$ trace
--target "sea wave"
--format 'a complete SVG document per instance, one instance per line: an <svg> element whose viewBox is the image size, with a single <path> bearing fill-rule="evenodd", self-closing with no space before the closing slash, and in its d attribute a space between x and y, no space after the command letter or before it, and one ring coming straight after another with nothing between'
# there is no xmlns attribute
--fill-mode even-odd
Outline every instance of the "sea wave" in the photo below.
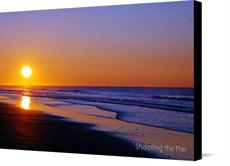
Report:
<svg viewBox="0 0 230 166"><path fill-rule="evenodd" d="M74 100L78 100L90 102L103 103L117 104L122 105L143 107L148 108L154 108L182 112L186 112L190 113L193 112L193 95L191 95L194 91L190 89L166 88L157 89L151 88L120 88L114 87L116 88L94 87L77 88L75 87L53 87L51 88L29 88L25 89L25 88L12 89L6 88L4 89L0 88L0 93L12 94L16 94L27 95L32 97L49 98L63 101Z"/></svg>
<svg viewBox="0 0 230 166"><path fill-rule="evenodd" d="M193 96L180 96L174 95L176 96L152 96L153 99L162 99L177 100L192 101L194 100Z"/></svg>

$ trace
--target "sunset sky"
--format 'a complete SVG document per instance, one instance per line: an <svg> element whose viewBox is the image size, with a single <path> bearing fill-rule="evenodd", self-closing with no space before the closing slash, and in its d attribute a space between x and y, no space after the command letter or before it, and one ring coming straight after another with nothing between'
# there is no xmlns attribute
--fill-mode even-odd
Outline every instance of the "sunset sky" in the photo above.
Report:
<svg viewBox="0 0 230 166"><path fill-rule="evenodd" d="M193 68L194 64L193 59L193 12L192 1L188 2L164 3L118 6L100 7L41 11L6 13L0 13L0 85L21 85L25 84L34 85L96 86L135 86L180 87L193 87ZM29 65L33 71L33 75L28 79L23 78L20 73L21 68L25 65Z"/></svg>

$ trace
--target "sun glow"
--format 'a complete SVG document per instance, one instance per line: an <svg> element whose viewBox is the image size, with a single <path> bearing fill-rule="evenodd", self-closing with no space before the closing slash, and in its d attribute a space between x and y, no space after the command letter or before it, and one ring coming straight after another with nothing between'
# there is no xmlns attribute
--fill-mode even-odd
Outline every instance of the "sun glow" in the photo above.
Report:
<svg viewBox="0 0 230 166"><path fill-rule="evenodd" d="M22 96L21 99L21 108L26 109L24 110L29 110L30 108L30 101L31 103L30 97L26 96Z"/></svg>
<svg viewBox="0 0 230 166"><path fill-rule="evenodd" d="M28 66L24 66L21 70L21 75L25 78L29 78L32 74L32 69Z"/></svg>

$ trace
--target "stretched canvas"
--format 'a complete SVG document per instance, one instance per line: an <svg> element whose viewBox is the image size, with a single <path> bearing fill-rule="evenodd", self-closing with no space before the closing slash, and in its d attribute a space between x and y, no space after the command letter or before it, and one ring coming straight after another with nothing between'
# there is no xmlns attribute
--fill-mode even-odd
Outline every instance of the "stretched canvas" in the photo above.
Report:
<svg viewBox="0 0 230 166"><path fill-rule="evenodd" d="M93 7L32 11L0 13L0 137L0 148L61 152L108 155L171 159L196 160L201 158L201 3L191 0L185 1Z"/></svg>

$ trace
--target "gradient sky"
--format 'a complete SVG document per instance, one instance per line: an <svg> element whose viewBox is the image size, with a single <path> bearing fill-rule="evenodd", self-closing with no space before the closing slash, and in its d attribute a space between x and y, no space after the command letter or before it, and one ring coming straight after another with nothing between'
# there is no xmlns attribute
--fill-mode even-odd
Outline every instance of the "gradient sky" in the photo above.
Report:
<svg viewBox="0 0 230 166"><path fill-rule="evenodd" d="M55 85L96 86L138 86L183 87L193 87L193 68L194 64L193 59L193 1L182 2L160 3L149 4L84 8L40 11L5 13L0 13L0 85L21 85L28 83L31 85ZM20 72L21 67L26 64L31 66L33 70L33 75L29 80L25 80L21 77Z"/></svg>

